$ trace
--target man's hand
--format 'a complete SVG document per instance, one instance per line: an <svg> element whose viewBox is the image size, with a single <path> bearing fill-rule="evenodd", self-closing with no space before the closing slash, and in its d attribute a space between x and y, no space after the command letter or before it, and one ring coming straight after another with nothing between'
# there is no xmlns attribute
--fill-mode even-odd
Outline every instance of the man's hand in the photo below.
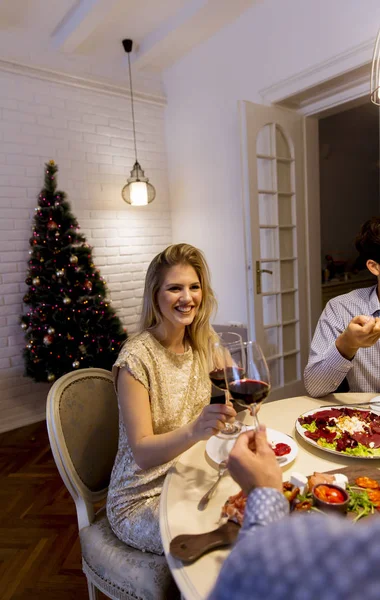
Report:
<svg viewBox="0 0 380 600"><path fill-rule="evenodd" d="M255 487L272 487L282 492L282 473L277 461L275 454L269 445L267 439L265 426L261 425L258 430L245 432L239 436L229 456L227 465L230 473L233 478L241 487L247 495Z"/></svg>
<svg viewBox="0 0 380 600"><path fill-rule="evenodd" d="M359 348L370 347L374 345L380 338L380 319L363 315L358 316L353 318L344 332L336 339L336 346L341 355L350 361L355 355Z"/></svg>

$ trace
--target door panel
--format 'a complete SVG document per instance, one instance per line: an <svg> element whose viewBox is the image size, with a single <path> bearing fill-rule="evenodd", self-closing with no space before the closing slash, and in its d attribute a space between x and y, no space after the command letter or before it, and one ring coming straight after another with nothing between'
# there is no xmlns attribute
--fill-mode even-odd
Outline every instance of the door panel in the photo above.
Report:
<svg viewBox="0 0 380 600"><path fill-rule="evenodd" d="M305 253L305 204L303 148L303 117L296 113L275 107L268 107L243 101L240 106L243 167L245 175L244 188L249 316L250 314L249 335L262 345L271 372L272 388L270 400L304 393L302 376L308 353L308 326Z"/></svg>

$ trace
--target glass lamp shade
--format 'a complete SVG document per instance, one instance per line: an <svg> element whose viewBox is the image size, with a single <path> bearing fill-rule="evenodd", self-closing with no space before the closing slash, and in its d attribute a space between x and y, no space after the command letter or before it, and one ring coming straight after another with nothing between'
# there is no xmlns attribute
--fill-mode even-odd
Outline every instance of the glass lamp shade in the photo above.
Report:
<svg viewBox="0 0 380 600"><path fill-rule="evenodd" d="M124 201L133 206L141 206L146 205L153 201L156 195L155 187L149 183L149 179L144 176L144 172L138 162L136 161L131 172L131 177L127 179L128 183L122 188L122 197Z"/></svg>
<svg viewBox="0 0 380 600"><path fill-rule="evenodd" d="M376 105L380 106L380 29L376 41L375 46L372 63L371 78L371 101Z"/></svg>

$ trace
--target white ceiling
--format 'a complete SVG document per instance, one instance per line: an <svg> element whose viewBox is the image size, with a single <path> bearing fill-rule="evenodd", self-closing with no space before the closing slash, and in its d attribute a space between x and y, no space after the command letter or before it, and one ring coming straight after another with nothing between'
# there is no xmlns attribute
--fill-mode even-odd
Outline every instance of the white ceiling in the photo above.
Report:
<svg viewBox="0 0 380 600"><path fill-rule="evenodd" d="M145 78L155 78L166 68L173 64L193 48L235 19L258 0L0 0L0 60L57 71L76 76L104 81L117 85L127 84L126 56L121 43L123 38L131 38L134 42L134 51L132 56L134 72Z"/></svg>

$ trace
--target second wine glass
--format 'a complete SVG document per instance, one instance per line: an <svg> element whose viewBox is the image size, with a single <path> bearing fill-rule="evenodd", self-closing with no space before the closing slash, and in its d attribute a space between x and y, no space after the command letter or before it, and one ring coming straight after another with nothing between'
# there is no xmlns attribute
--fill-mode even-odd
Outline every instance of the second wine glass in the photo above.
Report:
<svg viewBox="0 0 380 600"><path fill-rule="evenodd" d="M227 379L231 362L231 358L226 346L231 345L235 346L241 344L243 339L236 332L227 332L219 333L218 338L210 341L210 356L211 360L210 367L209 376L213 386L224 392L224 395L212 396L211 401L213 403L231 404L227 383ZM227 435L235 435L241 432L242 424L238 420L231 423L226 423L220 433Z"/></svg>
<svg viewBox="0 0 380 600"><path fill-rule="evenodd" d="M227 368L226 375L227 388L232 398L236 403L245 408L250 408L253 417L255 430L259 426L259 422L257 414L261 405L269 394L271 388L270 381L270 375L267 363L261 348L257 342L251 341L229 344L225 347L231 358L231 366Z"/></svg>

